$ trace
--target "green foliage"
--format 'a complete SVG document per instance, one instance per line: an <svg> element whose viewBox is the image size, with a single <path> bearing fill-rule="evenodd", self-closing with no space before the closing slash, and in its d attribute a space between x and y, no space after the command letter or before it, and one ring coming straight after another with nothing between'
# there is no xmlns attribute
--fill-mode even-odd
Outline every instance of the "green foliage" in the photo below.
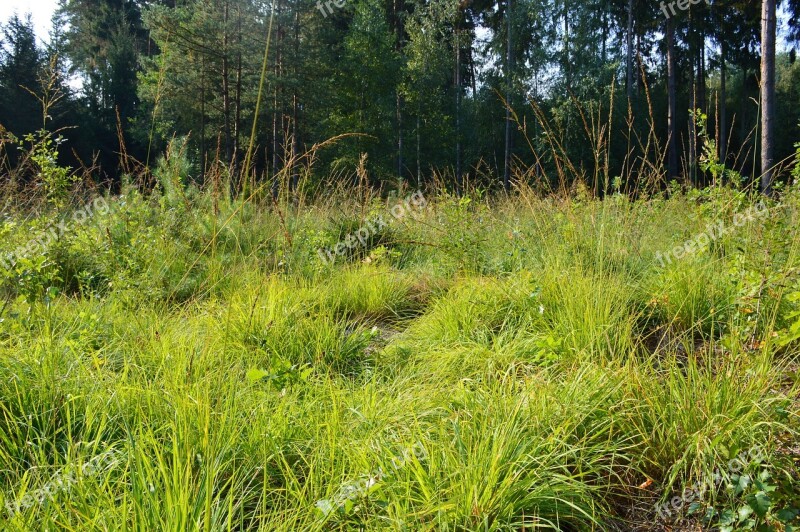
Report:
<svg viewBox="0 0 800 532"><path fill-rule="evenodd" d="M42 127L41 116L41 107L35 95L30 91L36 91L43 65L43 52L37 46L35 28L30 17L21 18L15 14L0 27L1 36L0 41L0 123L13 134L20 138L34 133Z"/></svg>
<svg viewBox="0 0 800 532"><path fill-rule="evenodd" d="M792 170L792 175L795 180L795 182L800 181L800 142L795 144L796 151L795 158L795 162L794 166Z"/></svg>
<svg viewBox="0 0 800 532"><path fill-rule="evenodd" d="M0 312L0 488L4 524L21 529L40 526L112 528L123 521L153 528L308 530L349 529L381 530L396 522L410 529L608 529L621 518L619 507L650 508L637 520L669 526L708 515L708 526L796 526L797 379L794 375L797 270L796 191L789 186L767 216L662 269L654 254L748 208L752 200L728 187L649 201L535 198L431 197L429 207L392 225L391 240L354 259L322 267L316 246L356 227L394 201L354 202L351 193L306 206L268 208L183 184L190 171L176 151L161 166L162 187L148 197L126 188L107 212L100 212L47 248L5 270ZM29 220L14 215L2 223L0 252L11 252L51 223L50 214ZM111 450L116 460L83 476L67 490L48 488ZM755 446L765 449L761 459L730 475L723 470L730 459ZM705 489L689 503L663 517L654 503L678 497L697 485Z"/></svg>
<svg viewBox="0 0 800 532"><path fill-rule="evenodd" d="M792 309L785 315L785 320L789 325L787 330L783 331L778 340L779 345L787 346L800 340L800 286L797 286L785 296L785 300L792 305Z"/></svg>
<svg viewBox="0 0 800 532"><path fill-rule="evenodd" d="M7 291L12 285L19 296L19 300L27 304L29 312L34 310L41 304L48 305L53 298L58 294L59 279L57 270L43 255L33 257L20 257L12 269L3 271L2 279Z"/></svg>
<svg viewBox="0 0 800 532"><path fill-rule="evenodd" d="M790 473L780 472L781 478L775 479L769 467L765 467L758 461L752 475L745 472L732 475L725 494L730 498L730 503L725 507L708 507L703 514L704 521L715 525L722 532L732 532L736 530L757 530L761 531L782 530L790 531L795 530L800 526L800 501L794 488L794 480ZM693 510L702 510L702 505L698 504Z"/></svg>
<svg viewBox="0 0 800 532"><path fill-rule="evenodd" d="M159 159L153 173L162 190L164 199L167 207L180 209L185 203L186 185L192 173L192 166L186 155L188 138L171 140L163 157Z"/></svg>
<svg viewBox="0 0 800 532"><path fill-rule="evenodd" d="M707 130L707 126L708 116L698 109L691 112L691 119L693 120L698 131L698 136L702 143L702 154L699 160L699 165L703 172L710 174L713 184L722 184L726 179L731 183L738 186L742 180L741 174L727 167L724 161L720 161L717 142L714 138L710 136Z"/></svg>
<svg viewBox="0 0 800 532"><path fill-rule="evenodd" d="M511 178L549 190L585 183L596 196L614 187L623 193L660 191L668 117L666 47L651 46L665 35L663 5L604 0L589 4L523 0L461 4L443 0L388 3L374 0L287 2L272 6L259 0L171 1L71 0L58 8L47 47L40 47L31 20L14 16L3 26L0 59L0 123L21 138L39 129L37 98L32 95L47 56L53 60L65 98L50 114L56 131L77 125L81 134L69 138L63 164L77 168L98 166L115 181L141 163L151 168L173 138L188 137L186 153L200 181L220 172L228 175L234 195L253 184L279 180L291 191L313 187L332 178L344 184L355 173L363 153L368 155L372 183L423 182L432 169L454 184L453 171L457 165L469 183L496 189L505 170L504 151L508 151ZM692 184L758 174L751 132L758 124L757 85L750 74L758 69L759 6L737 1L717 9L698 2L670 18L678 57L675 130L687 132L685 166ZM800 66L789 52L776 57L776 160L791 156L798 133L798 85ZM627 36L654 54L650 61L636 62L633 46L611 46ZM794 0L787 8L789 27L799 24ZM81 90L72 90L70 75L81 79ZM249 146L259 146L258 156L246 155ZM244 159L256 164L242 174ZM695 92L689 78L704 84Z"/></svg>
<svg viewBox="0 0 800 532"><path fill-rule="evenodd" d="M30 148L28 155L31 161L37 166L38 172L36 177L43 185L47 199L57 209L63 208L69 189L76 180L69 167L63 167L58 164L59 152L58 148L64 141L63 137L53 138L51 134L43 129L35 134L26 135L25 141ZM25 150L25 145L21 143L20 147L24 154Z"/></svg>
<svg viewBox="0 0 800 532"><path fill-rule="evenodd" d="M445 255L451 258L459 269L477 273L483 269L482 244L487 240L489 219L480 215L486 214L486 206L480 202L480 198L475 201L469 196L464 196L459 198L451 197L441 205L439 221L443 229L442 237L440 246ZM467 219L473 220L477 218L478 224L467 224Z"/></svg>

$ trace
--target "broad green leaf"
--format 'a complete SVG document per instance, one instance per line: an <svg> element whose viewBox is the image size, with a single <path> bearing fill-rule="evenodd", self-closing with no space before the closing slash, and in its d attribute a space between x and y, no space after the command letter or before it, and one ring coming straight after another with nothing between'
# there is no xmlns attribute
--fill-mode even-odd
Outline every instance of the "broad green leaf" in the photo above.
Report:
<svg viewBox="0 0 800 532"><path fill-rule="evenodd" d="M747 505L743 505L745 506L741 506L738 510L739 522L741 523L742 522L751 516L754 510L749 506Z"/></svg>
<svg viewBox="0 0 800 532"><path fill-rule="evenodd" d="M747 496L746 501L747 503L759 517L764 517L767 513L772 504L772 503L767 494L762 491Z"/></svg>
<svg viewBox="0 0 800 532"><path fill-rule="evenodd" d="M732 510L726 509L720 514L719 521L719 525L731 525L735 523L735 516Z"/></svg>
<svg viewBox="0 0 800 532"><path fill-rule="evenodd" d="M248 370L246 377L248 382L252 384L270 375L268 372L255 368Z"/></svg>
<svg viewBox="0 0 800 532"><path fill-rule="evenodd" d="M734 486L735 490L735 494L738 495L742 494L751 484L751 479L749 475L742 474L738 478Z"/></svg>
<svg viewBox="0 0 800 532"><path fill-rule="evenodd" d="M688 508L687 515L691 515L697 512L703 508L703 504L699 502L692 502L689 506Z"/></svg>

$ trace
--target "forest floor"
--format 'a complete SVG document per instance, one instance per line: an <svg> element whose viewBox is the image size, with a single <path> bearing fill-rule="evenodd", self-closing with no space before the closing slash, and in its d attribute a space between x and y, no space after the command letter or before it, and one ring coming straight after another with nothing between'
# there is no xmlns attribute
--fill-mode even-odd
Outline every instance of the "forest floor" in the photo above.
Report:
<svg viewBox="0 0 800 532"><path fill-rule="evenodd" d="M633 201L622 196L541 198L523 189L507 199L408 192L386 199L360 190L312 202L244 202L189 189L145 196L131 189L100 202L74 199L71 212L12 213L0 223L2 257L0 313L0 530L527 530L540 527L564 530L789 530L800 525L798 358L800 340L800 187L782 191L779 199L763 199L725 188Z"/></svg>

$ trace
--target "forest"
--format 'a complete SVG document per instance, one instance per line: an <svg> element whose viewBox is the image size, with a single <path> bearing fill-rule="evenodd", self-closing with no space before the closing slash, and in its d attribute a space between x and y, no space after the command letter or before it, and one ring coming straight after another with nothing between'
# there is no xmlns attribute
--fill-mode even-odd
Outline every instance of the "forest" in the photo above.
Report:
<svg viewBox="0 0 800 532"><path fill-rule="evenodd" d="M747 182L761 176L761 2L748 1L676 2L596 0L582 3L540 0L449 2L356 0L336 3L285 0L71 1L62 2L46 45L38 44L31 22L20 14L4 24L0 60L0 123L19 140L42 129L61 132L60 164L88 170L94 181L117 188L123 176L151 167L172 141L184 146L194 182L203 185L214 165L222 165L240 191L243 164L247 182L271 182L285 170L291 183L354 179L362 155L372 184L397 181L420 185L438 178L455 190L465 182L491 190L523 180L550 189L569 187L578 179L600 194L616 186L634 194L655 177L663 186L675 179L690 186L704 186L715 179L703 165L703 132L714 140L719 161ZM773 51L774 131L770 140L773 165L786 165L800 135L800 86L794 45L800 26L800 5L792 0L781 7L780 53ZM43 121L40 98L44 79L50 92L47 118ZM707 119L700 125L697 111Z"/></svg>
<svg viewBox="0 0 800 532"><path fill-rule="evenodd" d="M789 532L800 530L800 61L800 0L157 0L60 0L47 36L24 10L0 22L0 531L436 531Z"/></svg>

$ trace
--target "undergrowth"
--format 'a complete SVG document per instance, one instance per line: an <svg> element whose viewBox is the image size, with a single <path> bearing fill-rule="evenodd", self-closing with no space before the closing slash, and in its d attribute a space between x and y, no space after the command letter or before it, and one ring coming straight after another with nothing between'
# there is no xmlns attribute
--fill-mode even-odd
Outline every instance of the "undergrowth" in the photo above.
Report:
<svg viewBox="0 0 800 532"><path fill-rule="evenodd" d="M719 527L798 526L797 461L800 277L798 247L800 189L790 187L766 204L767 217L735 227L733 219L758 201L728 187L633 201L623 196L542 198L524 188L511 198L427 196L427 207L351 247L342 261L324 262L317 250L336 244L377 214L387 217L396 200L362 194L262 205L201 190L168 175L182 170L162 165L164 194L143 195L131 185L108 201L109 212L98 212L0 272L0 484L3 530L504 530L540 527L564 530L652 529L692 519ZM11 212L0 225L4 258L92 198L76 198L71 207L41 210L36 217ZM663 265L657 260L719 221L732 230ZM760 449L759 459L731 472L730 460L750 448Z"/></svg>

